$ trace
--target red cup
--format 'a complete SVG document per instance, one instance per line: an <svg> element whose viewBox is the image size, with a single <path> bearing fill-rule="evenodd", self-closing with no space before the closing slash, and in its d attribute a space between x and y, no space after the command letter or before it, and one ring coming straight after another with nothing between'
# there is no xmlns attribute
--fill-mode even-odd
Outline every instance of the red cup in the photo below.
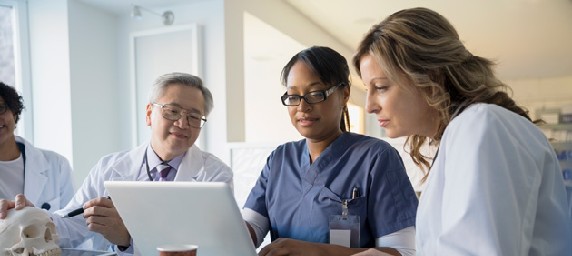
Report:
<svg viewBox="0 0 572 256"><path fill-rule="evenodd" d="M196 256L197 254L198 246L194 245L191 245L183 244L181 245L166 245L158 247L156 248L159 252L159 256Z"/></svg>

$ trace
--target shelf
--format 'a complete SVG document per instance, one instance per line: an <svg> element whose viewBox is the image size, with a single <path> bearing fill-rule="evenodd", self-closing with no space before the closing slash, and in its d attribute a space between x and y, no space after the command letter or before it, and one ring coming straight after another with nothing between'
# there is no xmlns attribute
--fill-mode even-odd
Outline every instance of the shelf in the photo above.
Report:
<svg viewBox="0 0 572 256"><path fill-rule="evenodd" d="M572 131L572 123L568 124L544 124L537 126L541 129L546 130L568 130Z"/></svg>

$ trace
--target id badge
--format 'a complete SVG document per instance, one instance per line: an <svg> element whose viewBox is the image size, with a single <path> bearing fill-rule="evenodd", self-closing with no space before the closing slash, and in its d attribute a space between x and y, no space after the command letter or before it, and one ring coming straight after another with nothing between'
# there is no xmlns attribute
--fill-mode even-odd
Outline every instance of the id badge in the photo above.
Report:
<svg viewBox="0 0 572 256"><path fill-rule="evenodd" d="M343 200L342 205L342 215L334 215L330 216L329 220L330 238L330 244L334 244L343 246L351 248L360 248L360 220L359 216L353 215L348 215L347 200Z"/></svg>

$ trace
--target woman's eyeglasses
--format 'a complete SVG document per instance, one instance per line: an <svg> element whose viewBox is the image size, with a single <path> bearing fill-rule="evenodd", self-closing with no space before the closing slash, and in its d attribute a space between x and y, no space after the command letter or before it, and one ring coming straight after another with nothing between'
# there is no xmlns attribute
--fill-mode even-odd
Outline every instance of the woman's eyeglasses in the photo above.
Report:
<svg viewBox="0 0 572 256"><path fill-rule="evenodd" d="M286 91L281 97L282 104L285 106L297 106L301 104L302 99L309 104L314 104L322 102L326 100L328 96L332 94L337 88L344 85L344 83L337 85L325 90L314 91L304 95L288 95Z"/></svg>

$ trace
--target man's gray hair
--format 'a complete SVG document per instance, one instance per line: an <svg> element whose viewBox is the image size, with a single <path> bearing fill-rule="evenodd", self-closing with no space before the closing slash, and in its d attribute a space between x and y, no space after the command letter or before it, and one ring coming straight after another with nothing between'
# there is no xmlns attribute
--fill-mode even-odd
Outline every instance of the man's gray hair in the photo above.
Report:
<svg viewBox="0 0 572 256"><path fill-rule="evenodd" d="M155 102L159 98L163 96L166 87L173 84L177 84L185 86L195 87L201 90L204 100L204 115L207 117L214 107L213 102L213 98L211 93L209 89L204 86L200 77L184 73L175 72L163 75L157 78L154 82L152 88L150 92L149 97L150 102Z"/></svg>

